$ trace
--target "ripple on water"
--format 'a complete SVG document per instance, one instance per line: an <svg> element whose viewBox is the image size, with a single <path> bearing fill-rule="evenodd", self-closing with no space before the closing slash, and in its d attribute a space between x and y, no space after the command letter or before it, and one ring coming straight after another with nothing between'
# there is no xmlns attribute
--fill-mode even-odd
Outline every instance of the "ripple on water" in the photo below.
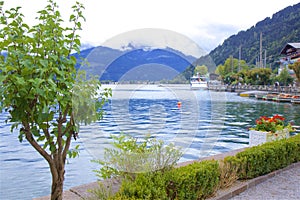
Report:
<svg viewBox="0 0 300 200"><path fill-rule="evenodd" d="M121 99L112 99L104 108L106 113L102 121L88 126L81 126L80 137L73 145L81 144L79 158L69 159L66 168L66 177L65 188L91 182L98 179L92 171L100 166L90 162L90 160L103 156L104 148L111 148L112 135L118 135L122 131L138 137L142 137L149 133L167 143L173 142L177 145L184 147L184 154L180 162L196 159L248 146L248 128L255 123L255 119L262 115L269 116L276 113L284 115L289 120L294 120L296 124L300 125L300 107L287 104L259 101L247 98L242 98L233 93L218 93L207 91L191 91L183 87L178 88L174 86L167 89L154 86L142 88L138 91L133 93L133 88L126 88L127 86L118 86L119 93L114 93ZM50 191L51 178L47 163L33 149L27 142L19 143L17 136L17 131L10 133L10 124L4 123L8 113L1 113L0 118L0 160L1 164L0 171L1 186L0 195L2 199L29 199L40 196L48 195ZM176 108L178 99L183 103L181 109ZM196 98L198 102L192 102Z"/></svg>

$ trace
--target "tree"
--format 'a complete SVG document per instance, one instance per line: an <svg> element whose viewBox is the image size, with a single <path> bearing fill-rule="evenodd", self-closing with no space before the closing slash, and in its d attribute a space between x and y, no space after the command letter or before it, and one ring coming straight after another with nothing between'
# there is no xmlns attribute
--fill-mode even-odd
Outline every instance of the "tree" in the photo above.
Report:
<svg viewBox="0 0 300 200"><path fill-rule="evenodd" d="M297 79L300 84L300 61L298 61L294 63L289 65L289 68L293 70L295 73Z"/></svg>
<svg viewBox="0 0 300 200"><path fill-rule="evenodd" d="M198 75L203 76L207 75L208 71L208 69L205 65L199 66L200 65L196 66L194 70L194 74L200 74Z"/></svg>
<svg viewBox="0 0 300 200"><path fill-rule="evenodd" d="M225 65L220 65L216 68L215 72L221 76L223 80L226 76L227 78L233 74L243 70L248 70L248 68L249 68L244 60L240 60L240 61L237 59L232 57L228 57L230 58L227 58L224 64ZM226 80L223 81L227 82L226 81Z"/></svg>
<svg viewBox="0 0 300 200"><path fill-rule="evenodd" d="M100 87L99 79L92 78L86 81L86 74L82 72L77 73L75 68L76 58L70 54L76 50L79 54L80 42L79 36L77 33L81 28L81 22L85 17L82 15L83 5L77 2L73 7L73 14L71 14L69 20L72 25L71 27L62 27L60 23L63 23L57 4L52 0L48 0L48 4L43 10L39 11L38 24L31 27L23 22L24 15L20 13L20 7L14 8L4 11L2 9L4 2L0 1L1 16L0 43L0 52L1 50L0 63L1 68L0 79L1 84L0 91L0 96L1 100L0 109L4 109L9 112L9 118L6 120L12 122L11 129L18 129L20 143L25 138L42 157L48 162L52 178L51 199L62 199L64 177L65 171L65 163L67 156L74 157L78 154L78 146L71 150L70 147L72 138L77 139L79 130L79 123L90 123L101 118L102 112L97 109L101 108L110 94L110 90L103 90L102 96L98 99L96 98ZM2 55L4 52L6 56Z"/></svg>
<svg viewBox="0 0 300 200"><path fill-rule="evenodd" d="M270 83L271 81L270 77L272 72L270 68L255 68L250 70L248 76L248 80L249 80L251 84L262 85L266 85Z"/></svg>
<svg viewBox="0 0 300 200"><path fill-rule="evenodd" d="M293 83L293 79L290 75L287 69L285 67L276 78L275 80L279 81L279 82L285 86L286 86Z"/></svg>
<svg viewBox="0 0 300 200"><path fill-rule="evenodd" d="M218 65L215 71L215 73L219 75L224 77L226 74L225 70L224 65Z"/></svg>

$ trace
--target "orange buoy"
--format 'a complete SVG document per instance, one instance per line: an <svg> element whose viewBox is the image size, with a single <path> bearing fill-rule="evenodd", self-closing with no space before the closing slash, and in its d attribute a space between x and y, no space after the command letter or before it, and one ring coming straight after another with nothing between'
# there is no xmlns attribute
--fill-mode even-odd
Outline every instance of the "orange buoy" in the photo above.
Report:
<svg viewBox="0 0 300 200"><path fill-rule="evenodd" d="M177 102L178 109L182 108L181 107L181 102Z"/></svg>

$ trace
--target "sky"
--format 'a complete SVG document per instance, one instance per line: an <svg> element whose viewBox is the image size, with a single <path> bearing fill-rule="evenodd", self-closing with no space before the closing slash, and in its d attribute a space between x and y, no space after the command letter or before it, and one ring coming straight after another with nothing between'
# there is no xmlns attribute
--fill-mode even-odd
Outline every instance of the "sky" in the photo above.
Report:
<svg viewBox="0 0 300 200"><path fill-rule="evenodd" d="M169 30L183 35L190 39L200 46L204 50L209 51L221 44L228 37L242 30L246 30L267 17L272 17L273 14L288 6L299 3L299 0L274 0L270 1L256 0L191 0L78 0L85 5L84 15L87 21L83 23L83 30L80 32L82 44L94 46L98 46L103 44L107 41L116 36L130 31L148 28ZM44 8L47 2L46 0L4 0L4 9L18 6L22 7L21 11L25 16L25 22L29 24L34 24L34 18L38 16L36 12ZM72 12L70 8L74 4L74 0L56 1L59 5L59 9L65 21Z"/></svg>

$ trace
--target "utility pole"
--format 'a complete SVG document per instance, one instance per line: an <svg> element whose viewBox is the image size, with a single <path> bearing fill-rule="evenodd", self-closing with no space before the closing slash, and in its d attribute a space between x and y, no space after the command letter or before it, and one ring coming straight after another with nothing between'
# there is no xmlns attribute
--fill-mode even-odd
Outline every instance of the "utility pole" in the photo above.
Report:
<svg viewBox="0 0 300 200"><path fill-rule="evenodd" d="M262 32L260 32L260 54L259 58L260 56L259 61L259 67L262 68L263 66L262 58L263 60L262 55Z"/></svg>
<svg viewBox="0 0 300 200"><path fill-rule="evenodd" d="M265 54L264 57L265 57L264 62L264 68L267 68L267 62L266 64L267 56L266 58L267 51L265 49L264 54Z"/></svg>
<svg viewBox="0 0 300 200"><path fill-rule="evenodd" d="M241 60L241 44L239 47L239 56L238 67L238 71L240 71L241 67L240 65L242 64L240 64Z"/></svg>
<svg viewBox="0 0 300 200"><path fill-rule="evenodd" d="M230 55L230 60L231 70L233 73L233 57L234 56Z"/></svg>

